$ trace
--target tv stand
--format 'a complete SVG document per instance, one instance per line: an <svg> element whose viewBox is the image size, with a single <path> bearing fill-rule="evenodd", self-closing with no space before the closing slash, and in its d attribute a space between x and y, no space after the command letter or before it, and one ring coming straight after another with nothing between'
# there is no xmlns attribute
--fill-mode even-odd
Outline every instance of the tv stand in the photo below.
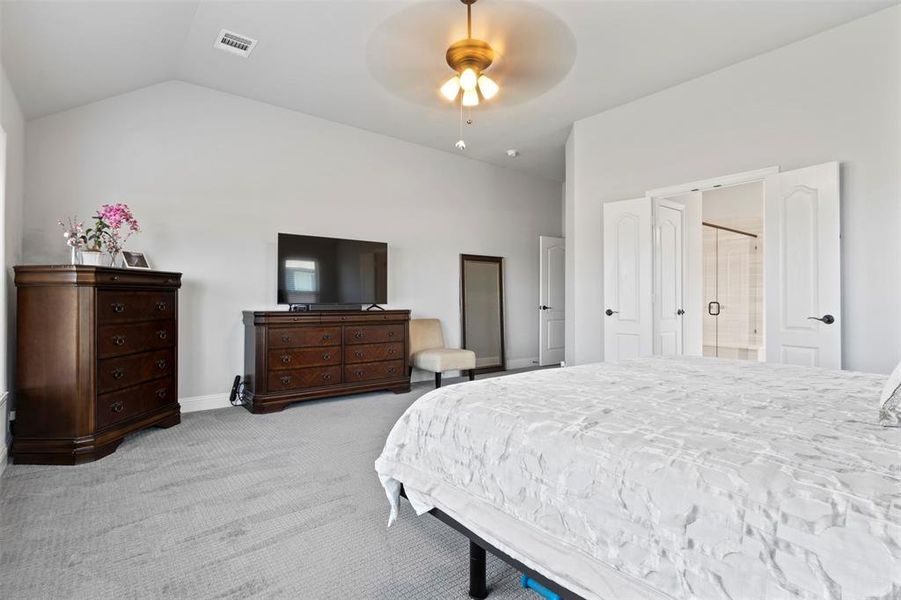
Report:
<svg viewBox="0 0 901 600"><path fill-rule="evenodd" d="M377 304L374 303L364 309L366 311L370 311L375 309L378 310L385 311L386 309L382 307Z"/></svg>
<svg viewBox="0 0 901 600"><path fill-rule="evenodd" d="M273 311L244 313L245 333L245 408L254 413L267 413L280 411L292 403L355 393L388 390L398 393L410 392L408 329L410 310L382 310L375 312L357 310L309 310L302 312Z"/></svg>

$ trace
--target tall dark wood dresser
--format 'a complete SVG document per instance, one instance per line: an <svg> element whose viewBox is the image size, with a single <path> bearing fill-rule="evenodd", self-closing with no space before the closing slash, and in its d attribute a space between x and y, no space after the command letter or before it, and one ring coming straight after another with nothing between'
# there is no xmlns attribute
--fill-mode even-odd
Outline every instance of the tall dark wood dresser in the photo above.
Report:
<svg viewBox="0 0 901 600"><path fill-rule="evenodd" d="M410 317L410 310L359 311L328 310L303 312L244 312L246 408L254 413L276 412L295 402L369 391L388 390L398 393L410 392L407 331Z"/></svg>
<svg viewBox="0 0 901 600"><path fill-rule="evenodd" d="M15 283L17 287L17 341L16 408L11 453L14 463L39 464L76 464L96 460L114 451L125 435L147 427L169 427L180 423L180 407L177 397L177 295L181 282L181 273L129 270L89 266L64 265L60 266L15 266Z"/></svg>

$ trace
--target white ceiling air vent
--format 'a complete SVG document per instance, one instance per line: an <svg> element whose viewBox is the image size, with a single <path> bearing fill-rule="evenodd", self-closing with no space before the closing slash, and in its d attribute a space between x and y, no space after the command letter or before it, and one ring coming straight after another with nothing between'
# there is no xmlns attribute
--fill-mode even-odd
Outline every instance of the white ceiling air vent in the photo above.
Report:
<svg viewBox="0 0 901 600"><path fill-rule="evenodd" d="M257 43L257 40L233 32L222 28L219 33L214 44L215 48L247 58Z"/></svg>

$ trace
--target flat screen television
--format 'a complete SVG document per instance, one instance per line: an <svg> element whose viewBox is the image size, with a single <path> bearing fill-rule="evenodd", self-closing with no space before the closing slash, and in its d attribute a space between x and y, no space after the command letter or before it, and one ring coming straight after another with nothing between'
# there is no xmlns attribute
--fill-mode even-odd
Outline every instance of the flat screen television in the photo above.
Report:
<svg viewBox="0 0 901 600"><path fill-rule="evenodd" d="M278 303L294 305L344 305L387 304L387 243L278 233Z"/></svg>

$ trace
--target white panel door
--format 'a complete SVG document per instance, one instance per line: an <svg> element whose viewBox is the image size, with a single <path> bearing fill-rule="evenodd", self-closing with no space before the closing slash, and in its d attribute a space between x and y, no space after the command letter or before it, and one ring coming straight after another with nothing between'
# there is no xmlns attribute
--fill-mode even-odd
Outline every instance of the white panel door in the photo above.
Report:
<svg viewBox="0 0 901 600"><path fill-rule="evenodd" d="M654 263L655 267L654 288L654 354L669 356L683 355L683 215L684 205L661 199L654 199L655 224L654 231Z"/></svg>
<svg viewBox="0 0 901 600"><path fill-rule="evenodd" d="M604 203L604 350L605 360L611 362L653 354L652 278L652 226L651 203L648 198Z"/></svg>
<svg viewBox="0 0 901 600"><path fill-rule="evenodd" d="M841 369L841 305L839 164L834 162L769 176L765 179L765 324L766 353L768 361Z"/></svg>
<svg viewBox="0 0 901 600"><path fill-rule="evenodd" d="M540 244L539 337L539 365L561 364L564 359L565 331L565 238L547 236L540 236Z"/></svg>

